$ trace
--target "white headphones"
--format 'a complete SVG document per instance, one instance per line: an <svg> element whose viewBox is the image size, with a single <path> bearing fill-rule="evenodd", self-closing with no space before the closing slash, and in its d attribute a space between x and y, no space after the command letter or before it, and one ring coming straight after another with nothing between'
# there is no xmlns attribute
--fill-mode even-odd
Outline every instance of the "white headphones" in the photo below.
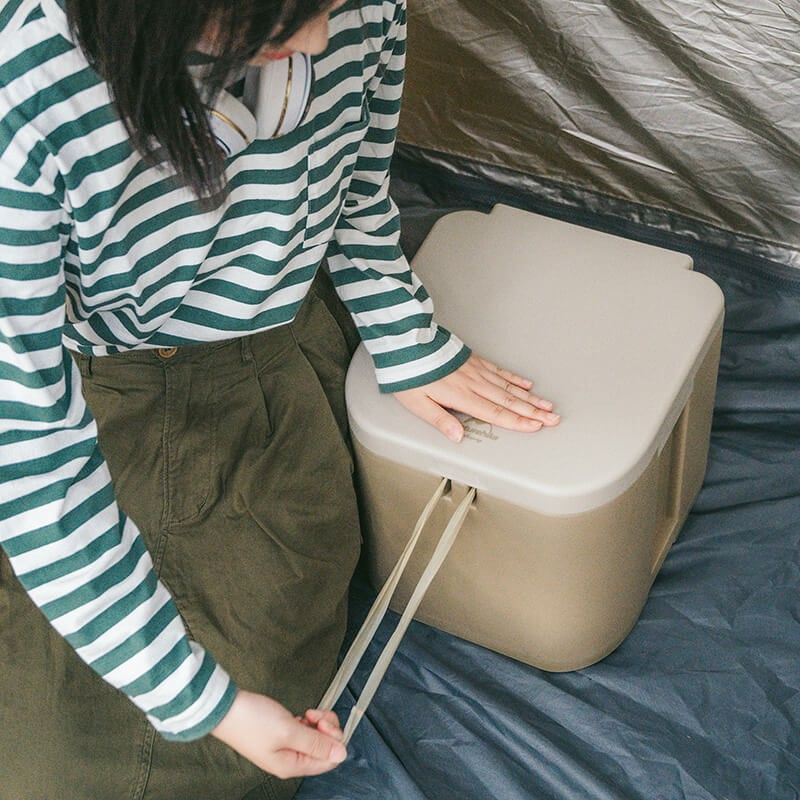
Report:
<svg viewBox="0 0 800 800"><path fill-rule="evenodd" d="M208 117L211 131L227 158L233 157L245 149L256 138L270 139L290 133L301 124L308 111L312 100L313 66L309 55L297 52L284 59L272 61L261 67L248 67L245 76L244 93L242 102L223 90L216 99L214 106L208 108Z"/></svg>

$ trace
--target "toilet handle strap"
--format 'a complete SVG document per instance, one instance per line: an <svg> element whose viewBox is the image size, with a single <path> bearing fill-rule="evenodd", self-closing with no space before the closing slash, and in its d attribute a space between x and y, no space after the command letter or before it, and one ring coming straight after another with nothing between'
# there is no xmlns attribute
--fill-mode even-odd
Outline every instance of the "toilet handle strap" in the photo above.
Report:
<svg viewBox="0 0 800 800"><path fill-rule="evenodd" d="M344 743L347 744L369 705L404 635L426 592L448 554L465 521L477 490L471 487L454 512L439 540L432 556L421 576L392 635L383 649L368 679L360 696L351 711L344 729ZM367 649L388 609L393 594L420 538L423 529L445 491L449 479L443 478L419 518L412 534L398 561L384 584L329 687L319 705L322 710L331 710L341 695Z"/></svg>

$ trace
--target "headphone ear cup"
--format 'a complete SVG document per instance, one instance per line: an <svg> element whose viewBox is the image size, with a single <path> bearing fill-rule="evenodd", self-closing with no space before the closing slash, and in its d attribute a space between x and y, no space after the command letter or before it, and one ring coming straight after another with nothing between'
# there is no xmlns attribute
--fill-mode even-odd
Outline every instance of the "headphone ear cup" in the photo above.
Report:
<svg viewBox="0 0 800 800"><path fill-rule="evenodd" d="M245 96L249 98L255 113L260 137L270 139L290 133L301 124L311 104L313 79L313 65L309 55L302 53L293 53L290 57L270 62L258 69L256 75L248 74L249 84L246 83Z"/></svg>
<svg viewBox="0 0 800 800"><path fill-rule="evenodd" d="M258 127L255 117L241 102L228 93L223 91L217 97L213 108L208 108L208 119L211 132L228 159L240 153L257 137Z"/></svg>

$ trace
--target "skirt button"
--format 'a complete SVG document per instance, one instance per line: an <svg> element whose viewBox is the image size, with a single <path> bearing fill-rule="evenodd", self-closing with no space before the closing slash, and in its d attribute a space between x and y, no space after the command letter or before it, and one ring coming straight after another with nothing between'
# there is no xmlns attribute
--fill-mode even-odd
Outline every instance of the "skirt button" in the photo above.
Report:
<svg viewBox="0 0 800 800"><path fill-rule="evenodd" d="M164 359L168 359L173 357L177 353L178 349L177 347L168 347L164 348L160 348L156 351L160 357Z"/></svg>

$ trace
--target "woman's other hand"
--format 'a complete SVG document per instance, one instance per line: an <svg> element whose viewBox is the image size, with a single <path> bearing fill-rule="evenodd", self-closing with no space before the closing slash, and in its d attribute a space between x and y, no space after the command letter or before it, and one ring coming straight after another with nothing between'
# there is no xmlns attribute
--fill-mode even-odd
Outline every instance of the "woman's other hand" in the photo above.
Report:
<svg viewBox="0 0 800 800"><path fill-rule="evenodd" d="M525 432L534 432L546 427L558 425L560 418L553 410L553 403L530 393L532 382L505 369L501 368L473 353L460 368L441 379L421 387L394 393L398 401L414 414L431 424L453 441L460 441L464 434L462 423L445 409L455 410L506 429Z"/></svg>
<svg viewBox="0 0 800 800"><path fill-rule="evenodd" d="M308 710L303 718L298 719L279 703L263 695L240 690L229 711L212 734L263 770L281 779L322 774L334 768L346 758L347 752L341 741L342 735L335 713L316 710Z"/></svg>

